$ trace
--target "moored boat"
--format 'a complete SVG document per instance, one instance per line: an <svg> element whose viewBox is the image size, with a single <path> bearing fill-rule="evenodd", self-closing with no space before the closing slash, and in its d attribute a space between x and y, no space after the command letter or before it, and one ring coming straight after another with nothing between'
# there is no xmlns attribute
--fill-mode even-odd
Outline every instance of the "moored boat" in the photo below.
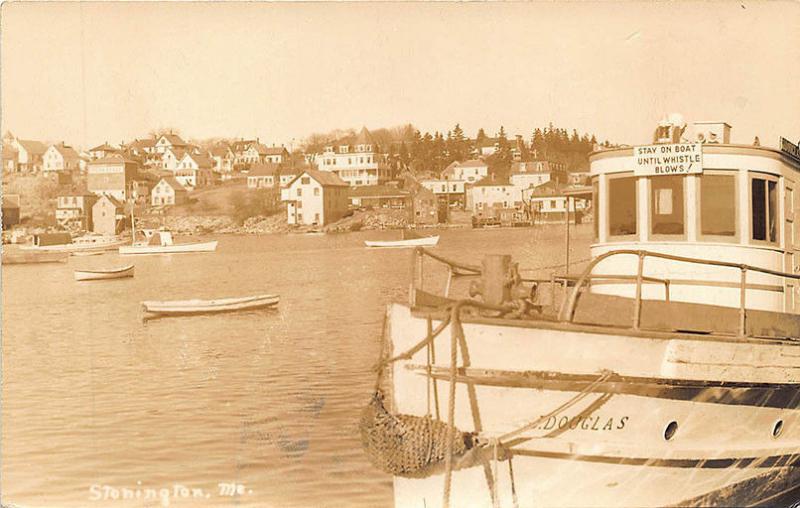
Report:
<svg viewBox="0 0 800 508"><path fill-rule="evenodd" d="M4 249L2 256L2 265L23 264L58 263L67 261L70 253L62 252L43 252L16 250L12 252Z"/></svg>
<svg viewBox="0 0 800 508"><path fill-rule="evenodd" d="M75 270L74 277L76 281L83 281L104 280L134 277L134 265L129 265L124 267L108 269L88 270Z"/></svg>
<svg viewBox="0 0 800 508"><path fill-rule="evenodd" d="M46 252L64 252L68 253L89 252L102 252L108 250L112 250L124 244L126 240L117 236L89 235L75 238L70 241L64 243L48 244L41 238L46 235L36 235L34 238L34 245L22 246L20 250Z"/></svg>
<svg viewBox="0 0 800 508"><path fill-rule="evenodd" d="M145 312L160 315L186 315L236 311L257 309L276 306L279 302L279 295L266 294L245 297L204 300L197 299L170 301L142 301L142 307Z"/></svg>
<svg viewBox="0 0 800 508"><path fill-rule="evenodd" d="M394 475L395 506L746 506L766 503L796 488L800 479L800 303L796 297L800 274L792 255L800 245L793 232L800 204L793 196L800 177L800 149L784 140L781 149L730 144L728 124L703 124L697 126L704 140L717 139L715 143L683 143L675 125L659 126L656 145L607 149L590 155L595 223L591 262L579 275L563 273L540 279L523 279L509 256L487 256L480 266L447 260L421 249L414 250L409 302L392 304L387 308L375 393L362 419L362 437L368 454L377 467ZM447 277L444 293L434 294L424 285L423 259L440 261ZM456 282L472 278L480 280L464 289Z"/></svg>
<svg viewBox="0 0 800 508"><path fill-rule="evenodd" d="M186 243L178 244L174 243L171 233L167 231L146 231L145 234L148 239L146 241L127 246L121 246L118 253L122 255L147 254L162 254L179 253L202 252L212 252L216 250L218 241Z"/></svg>
<svg viewBox="0 0 800 508"><path fill-rule="evenodd" d="M428 247L437 246L439 239L439 235L425 237L410 231L403 230L402 239L394 241L366 241L364 242L367 247L378 248L397 248L420 247Z"/></svg>

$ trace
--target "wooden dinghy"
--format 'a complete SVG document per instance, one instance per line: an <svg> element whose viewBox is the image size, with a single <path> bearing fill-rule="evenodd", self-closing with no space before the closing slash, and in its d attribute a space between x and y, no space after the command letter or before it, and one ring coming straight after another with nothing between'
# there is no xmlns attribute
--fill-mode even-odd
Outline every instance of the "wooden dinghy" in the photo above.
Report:
<svg viewBox="0 0 800 508"><path fill-rule="evenodd" d="M99 255L103 255L106 251L76 251L78 252L73 252L72 251L71 256L78 257L95 256Z"/></svg>
<svg viewBox="0 0 800 508"><path fill-rule="evenodd" d="M276 306L279 302L279 295L258 295L246 297L206 300L195 299L191 300L163 301L143 301L142 306L144 311L151 314L164 315L185 315L236 311L256 309Z"/></svg>
<svg viewBox="0 0 800 508"><path fill-rule="evenodd" d="M104 280L113 279L125 278L134 276L134 265L130 265L119 268L100 270L77 270L73 273L76 281Z"/></svg>
<svg viewBox="0 0 800 508"><path fill-rule="evenodd" d="M439 240L439 236L424 237L411 231L402 230L402 240L390 241L365 241L365 245L368 247L377 248L393 248L416 247L432 247L437 245Z"/></svg>

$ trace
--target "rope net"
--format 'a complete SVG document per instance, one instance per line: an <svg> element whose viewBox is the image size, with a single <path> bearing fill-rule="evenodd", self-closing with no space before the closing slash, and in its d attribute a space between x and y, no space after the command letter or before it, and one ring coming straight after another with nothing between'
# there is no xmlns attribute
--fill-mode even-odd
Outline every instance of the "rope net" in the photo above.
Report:
<svg viewBox="0 0 800 508"><path fill-rule="evenodd" d="M368 405L362 412L360 427L363 448L373 465L385 472L398 476L412 478L426 477L435 473L438 466L444 462L447 454L447 445L448 425L429 416L393 415L384 408L382 392L377 391ZM454 429L452 440L453 455L461 456L476 445L475 434L464 432Z"/></svg>

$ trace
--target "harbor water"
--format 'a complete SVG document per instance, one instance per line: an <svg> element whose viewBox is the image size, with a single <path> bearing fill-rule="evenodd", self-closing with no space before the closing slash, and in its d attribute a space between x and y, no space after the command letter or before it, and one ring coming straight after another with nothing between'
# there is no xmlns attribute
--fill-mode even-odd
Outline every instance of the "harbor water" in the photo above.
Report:
<svg viewBox="0 0 800 508"><path fill-rule="evenodd" d="M392 479L371 467L359 446L358 418L372 390L383 310L387 302L406 301L411 251L404 249L371 250L363 246L364 239L387 240L400 238L397 230L331 235L220 236L216 253L121 257L116 254L72 258L66 263L2 267L2 472L0 487L3 504L22 507L152 506L375 507L392 506ZM435 253L476 265L488 253L511 254L523 269L556 265L564 261L564 225L519 229L445 230ZM282 297L278 309L142 321L140 301L232 297L274 292ZM135 278L81 283L73 280L74 269L119 267L134 262ZM578 226L571 239L571 257L579 261L587 258L592 226Z"/></svg>

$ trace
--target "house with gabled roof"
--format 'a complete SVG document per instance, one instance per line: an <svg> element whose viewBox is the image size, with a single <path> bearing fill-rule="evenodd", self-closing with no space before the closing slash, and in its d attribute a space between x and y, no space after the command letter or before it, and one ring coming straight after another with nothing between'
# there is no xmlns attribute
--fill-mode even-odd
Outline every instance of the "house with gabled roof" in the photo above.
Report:
<svg viewBox="0 0 800 508"><path fill-rule="evenodd" d="M93 148L89 149L89 155L91 159L95 160L110 156L111 155L121 153L121 149L114 147L110 145L105 141L104 143Z"/></svg>
<svg viewBox="0 0 800 508"><path fill-rule="evenodd" d="M91 208L92 214L92 231L98 234L112 236L118 234L121 230L126 218L124 203L113 196L104 194L100 196Z"/></svg>
<svg viewBox="0 0 800 508"><path fill-rule="evenodd" d="M185 187L190 190L200 187L206 187L213 184L213 180L212 169L213 163L211 159L205 155L191 153L187 152L179 162L177 170L174 172L177 180Z"/></svg>
<svg viewBox="0 0 800 508"><path fill-rule="evenodd" d="M262 154L263 162L269 163L280 164L285 163L289 161L290 155L287 149L282 146L278 147L272 146L274 147L265 147Z"/></svg>
<svg viewBox="0 0 800 508"><path fill-rule="evenodd" d="M180 168L180 164L187 152L183 148L167 147L161 154L161 162L162 160L161 168L170 171L175 172Z"/></svg>
<svg viewBox="0 0 800 508"><path fill-rule="evenodd" d="M66 145L63 143L50 145L45 152L43 156L43 171L47 172L52 171L68 171L79 170L80 166L80 155L71 147Z"/></svg>
<svg viewBox="0 0 800 508"><path fill-rule="evenodd" d="M188 198L188 193L186 188L173 176L166 176L161 178L157 184L153 188L151 192L151 205L155 206L180 205L186 202Z"/></svg>
<svg viewBox="0 0 800 508"><path fill-rule="evenodd" d="M43 156L48 147L42 143L34 140L24 140L18 138L14 140L13 147L17 152L17 162L18 170L23 171L37 171L42 169Z"/></svg>
<svg viewBox="0 0 800 508"><path fill-rule="evenodd" d="M86 189L78 188L60 193L57 197L57 207L55 213L56 221L63 227L70 229L78 229L87 231L92 229L92 207L99 197Z"/></svg>
<svg viewBox="0 0 800 508"><path fill-rule="evenodd" d="M16 172L19 170L18 165L18 151L10 144L6 144L4 143L2 147L2 161L3 171L10 172Z"/></svg>
<svg viewBox="0 0 800 508"><path fill-rule="evenodd" d="M212 170L221 175L222 179L229 179L229 174L233 171L234 163L236 157L230 146L226 143L219 143L210 149L209 156L213 163Z"/></svg>
<svg viewBox="0 0 800 508"><path fill-rule="evenodd" d="M322 171L334 173L351 186L376 185L387 182L391 177L391 171L384 155L369 131L365 127L356 135L343 138L327 145L322 153L316 157L318 169Z"/></svg>
<svg viewBox="0 0 800 508"><path fill-rule="evenodd" d="M247 185L248 189L270 189L278 187L280 183L280 179L281 169L279 164L271 163L258 163L253 165L247 175Z"/></svg>
<svg viewBox="0 0 800 508"><path fill-rule="evenodd" d="M306 169L298 174L281 192L281 200L287 204L287 222L291 225L311 225L322 226L336 221L343 217L348 209L348 185L334 173L310 169Z"/></svg>
<svg viewBox="0 0 800 508"><path fill-rule="evenodd" d="M158 153L163 154L170 148L185 150L187 149L187 143L179 135L171 133L160 134L155 143L155 151Z"/></svg>

